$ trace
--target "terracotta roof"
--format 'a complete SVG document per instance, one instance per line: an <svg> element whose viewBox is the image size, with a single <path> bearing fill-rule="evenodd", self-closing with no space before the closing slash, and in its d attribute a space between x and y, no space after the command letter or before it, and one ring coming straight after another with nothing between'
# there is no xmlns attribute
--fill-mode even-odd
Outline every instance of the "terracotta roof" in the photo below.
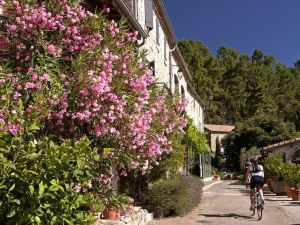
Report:
<svg viewBox="0 0 300 225"><path fill-rule="evenodd" d="M228 132L228 133L232 131L234 128L235 130L235 127L231 125L225 125L209 124L204 124L204 128L210 131L217 132Z"/></svg>
<svg viewBox="0 0 300 225"><path fill-rule="evenodd" d="M300 140L300 138L295 138L293 139L281 142L267 146L262 149L266 150L271 151L277 147L278 147L290 144L295 142L299 142Z"/></svg>

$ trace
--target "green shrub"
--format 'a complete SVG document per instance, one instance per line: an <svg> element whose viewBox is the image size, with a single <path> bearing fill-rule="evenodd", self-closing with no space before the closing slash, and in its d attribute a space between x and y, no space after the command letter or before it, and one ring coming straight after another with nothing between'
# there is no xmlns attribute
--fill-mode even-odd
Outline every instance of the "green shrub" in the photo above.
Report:
<svg viewBox="0 0 300 225"><path fill-rule="evenodd" d="M94 168L98 153L90 147L91 142L85 139L74 143L68 141L64 141L59 144L48 138L42 138L38 141L34 140L28 140L27 144L20 145L21 138L16 137L0 132L0 224L37 224L39 220L43 224L93 224L93 215L88 210L91 205L101 206L101 201L96 199L89 188L89 180L95 177Z"/></svg>
<svg viewBox="0 0 300 225"><path fill-rule="evenodd" d="M154 216L157 217L167 216L182 215L189 212L191 209L199 204L201 196L201 189L203 185L200 178L192 176L181 176L175 178L171 180L162 180L157 182L152 185L149 191L144 194L144 205L149 211L154 212Z"/></svg>
<svg viewBox="0 0 300 225"><path fill-rule="evenodd" d="M219 175L221 180L225 180L226 174L224 172L220 172Z"/></svg>
<svg viewBox="0 0 300 225"><path fill-rule="evenodd" d="M298 189L300 188L300 165L298 165L291 163L286 163L284 167L283 172L284 182L289 186Z"/></svg>
<svg viewBox="0 0 300 225"><path fill-rule="evenodd" d="M251 158L255 156L257 156L261 154L260 149L256 147L253 147L248 150L246 148L242 148L241 151L240 156L239 160L240 158L240 167L241 171L244 171L245 167L245 164L250 161Z"/></svg>
<svg viewBox="0 0 300 225"><path fill-rule="evenodd" d="M278 180L283 180L284 173L284 169L285 163L284 163L282 154L276 154L274 155L269 155L267 159L265 160L264 165L265 176L268 178L272 178Z"/></svg>
<svg viewBox="0 0 300 225"><path fill-rule="evenodd" d="M237 175L236 178L238 181L243 182L245 181L245 174L239 174L241 175Z"/></svg>
<svg viewBox="0 0 300 225"><path fill-rule="evenodd" d="M198 205L201 199L203 184L203 183L199 177L195 176L184 176L180 177L181 182L183 183L186 189L188 194L188 198L184 200L186 200L187 201L185 205L186 206L184 210L183 209L183 214L185 214L189 212L195 207Z"/></svg>

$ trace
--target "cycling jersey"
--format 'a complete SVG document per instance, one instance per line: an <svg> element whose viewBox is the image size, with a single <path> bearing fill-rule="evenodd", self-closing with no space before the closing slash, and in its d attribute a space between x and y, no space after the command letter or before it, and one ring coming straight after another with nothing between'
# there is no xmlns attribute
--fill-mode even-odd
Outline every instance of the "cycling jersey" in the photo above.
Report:
<svg viewBox="0 0 300 225"><path fill-rule="evenodd" d="M259 165L258 164L256 168L255 165L251 164L249 169L251 176L257 176L264 177L264 173L263 166Z"/></svg>

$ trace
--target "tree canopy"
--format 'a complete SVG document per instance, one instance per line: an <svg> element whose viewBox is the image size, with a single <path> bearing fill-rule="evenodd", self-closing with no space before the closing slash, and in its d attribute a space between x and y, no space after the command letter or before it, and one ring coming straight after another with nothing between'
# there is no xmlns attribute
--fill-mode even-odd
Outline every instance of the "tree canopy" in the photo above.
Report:
<svg viewBox="0 0 300 225"><path fill-rule="evenodd" d="M215 55L202 43L198 41L182 40L178 45L187 64L193 80L192 81L193 85L205 104L205 122L210 123L233 124L244 121L254 116L261 115L271 116L284 121L293 123L298 131L300 129L300 59L295 63L295 67L290 68L283 65L270 55L265 55L260 49L255 49L252 55L241 54L238 50L222 46L220 47Z"/></svg>
<svg viewBox="0 0 300 225"><path fill-rule="evenodd" d="M296 135L295 130L299 133L300 129L300 59L296 62L294 67L290 68L277 61L273 55L265 55L260 49L255 49L252 55L242 54L236 49L220 46L215 56L201 41L183 40L178 45L187 64L192 78L192 83L195 89L203 101L205 112L205 123L226 124L231 124L236 125L236 129L223 141L223 145L227 162L227 166L238 169L240 152L242 148L248 150L252 147L261 147L292 138Z"/></svg>

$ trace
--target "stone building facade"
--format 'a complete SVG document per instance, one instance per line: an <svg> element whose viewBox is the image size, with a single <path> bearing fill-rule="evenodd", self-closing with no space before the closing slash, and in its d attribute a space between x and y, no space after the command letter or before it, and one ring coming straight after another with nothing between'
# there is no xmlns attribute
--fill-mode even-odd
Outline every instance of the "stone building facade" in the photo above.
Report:
<svg viewBox="0 0 300 225"><path fill-rule="evenodd" d="M300 164L300 138L296 138L291 140L285 141L271 145L264 147L263 150L269 154L273 154L282 153L284 156L286 162L292 162Z"/></svg>
<svg viewBox="0 0 300 225"><path fill-rule="evenodd" d="M221 140L235 128L234 126L228 125L224 125L208 124L204 124L204 129L207 133L207 137L208 143L211 149L212 154L215 155L216 151L217 140L218 141L219 141L221 147Z"/></svg>

